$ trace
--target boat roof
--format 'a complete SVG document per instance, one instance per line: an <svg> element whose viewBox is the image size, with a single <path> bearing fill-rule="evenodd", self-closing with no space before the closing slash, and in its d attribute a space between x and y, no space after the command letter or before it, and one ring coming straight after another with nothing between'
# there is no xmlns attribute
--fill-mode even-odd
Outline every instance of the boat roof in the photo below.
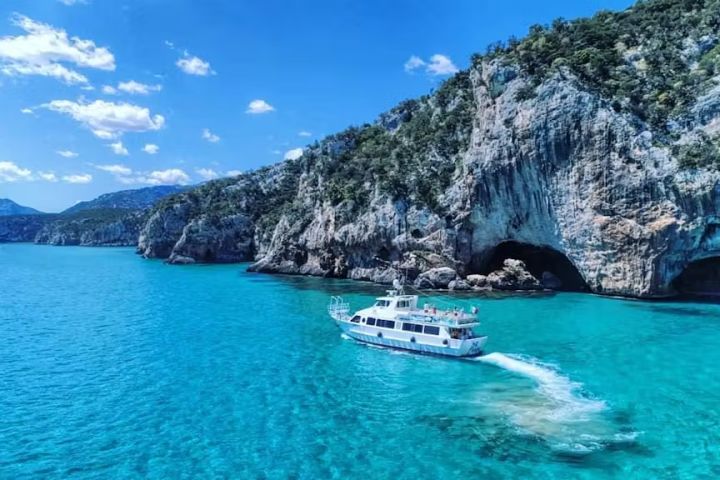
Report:
<svg viewBox="0 0 720 480"><path fill-rule="evenodd" d="M354 314L365 316L371 316L393 320L419 323L457 328L473 328L480 325L480 323L475 315L470 315L464 312L457 312L457 315L450 311L438 311L435 313L426 312L420 309L410 310L412 311L381 308L373 306L359 310Z"/></svg>

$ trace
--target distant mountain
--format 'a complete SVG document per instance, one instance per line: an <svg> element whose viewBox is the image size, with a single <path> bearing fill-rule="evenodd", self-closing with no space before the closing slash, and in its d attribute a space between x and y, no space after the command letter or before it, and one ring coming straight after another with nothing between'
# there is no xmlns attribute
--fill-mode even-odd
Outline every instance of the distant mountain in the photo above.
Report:
<svg viewBox="0 0 720 480"><path fill-rule="evenodd" d="M99 210L114 209L137 210L147 208L155 204L158 200L171 194L181 192L187 187L163 185L115 192L104 194L92 200L81 202L63 211L61 215L71 214L87 210Z"/></svg>
<svg viewBox="0 0 720 480"><path fill-rule="evenodd" d="M43 213L33 208L20 205L9 199L4 199L0 198L0 216L17 215L33 215L40 214Z"/></svg>
<svg viewBox="0 0 720 480"><path fill-rule="evenodd" d="M0 213L0 242L31 242L55 245L109 246L136 245L140 228L147 218L149 208L161 199L173 194L184 191L186 187L172 186L157 186L132 190L128 190L105 194L93 200L79 203L59 214L42 214L32 209L27 209L35 214ZM10 202L14 207L23 208L15 204Z"/></svg>

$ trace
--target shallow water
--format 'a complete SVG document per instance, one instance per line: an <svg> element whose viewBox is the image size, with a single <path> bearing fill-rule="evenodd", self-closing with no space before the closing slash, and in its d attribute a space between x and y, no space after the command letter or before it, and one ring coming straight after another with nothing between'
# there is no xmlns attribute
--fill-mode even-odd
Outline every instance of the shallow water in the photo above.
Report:
<svg viewBox="0 0 720 480"><path fill-rule="evenodd" d="M480 306L491 354L478 360L451 360L369 348L342 337L324 310L330 295L342 294L355 309L367 305L382 288L356 282L245 273L242 265L177 267L138 258L130 249L61 248L29 245L0 245L0 478L433 478L715 478L720 476L720 304L623 301L580 294L486 298L463 295L460 303Z"/></svg>

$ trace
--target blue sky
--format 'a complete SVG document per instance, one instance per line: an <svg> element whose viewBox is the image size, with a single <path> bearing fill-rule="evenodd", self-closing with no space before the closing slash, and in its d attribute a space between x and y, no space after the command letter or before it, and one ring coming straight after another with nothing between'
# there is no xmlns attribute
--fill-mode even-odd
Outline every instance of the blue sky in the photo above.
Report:
<svg viewBox="0 0 720 480"><path fill-rule="evenodd" d="M302 1L174 0L2 0L0 8L0 196L52 213L106 192L165 183L194 183L276 162L322 136L375 119L377 115L402 100L427 93L457 68L466 68L472 53L484 51L489 43L525 34L531 24L590 15L600 9L626 9L630 0L536 1L527 0L483 1ZM413 56L415 68L408 72L406 64Z"/></svg>

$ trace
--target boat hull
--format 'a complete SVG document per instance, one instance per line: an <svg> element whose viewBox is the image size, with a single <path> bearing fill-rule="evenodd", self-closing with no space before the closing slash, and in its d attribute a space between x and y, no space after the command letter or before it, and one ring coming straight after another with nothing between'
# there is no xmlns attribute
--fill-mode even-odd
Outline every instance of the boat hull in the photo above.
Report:
<svg viewBox="0 0 720 480"><path fill-rule="evenodd" d="M405 332L389 331L391 332L365 327L359 327L355 324L351 324L347 322L337 322L342 331L352 339L366 344L414 352L424 354L454 357L475 357L483 354L483 350L488 338L484 336L462 340L449 340L447 345L443 344L441 338L435 343L430 343L410 334L406 336L400 336ZM410 340L415 337L415 341Z"/></svg>

